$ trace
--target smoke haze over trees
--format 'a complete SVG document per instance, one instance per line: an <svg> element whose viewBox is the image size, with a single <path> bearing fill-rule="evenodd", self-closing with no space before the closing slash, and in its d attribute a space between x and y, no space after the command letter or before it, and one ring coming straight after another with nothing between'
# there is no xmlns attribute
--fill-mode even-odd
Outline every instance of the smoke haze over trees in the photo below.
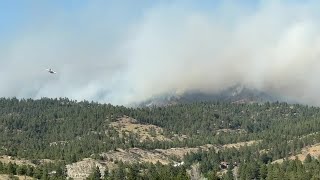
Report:
<svg viewBox="0 0 320 180"><path fill-rule="evenodd" d="M236 84L241 84L267 92L279 94L309 104L320 105L320 98L317 94L320 88L317 78L320 74L319 54L320 50L319 13L316 8L320 5L318 1L254 1L206 2L202 4L195 1L182 1L145 3L137 4L125 0L126 3L112 2L83 2L73 8L46 2L36 3L23 3L18 7L9 3L2 6L2 14L7 15L12 21L10 26L4 21L0 21L4 28L0 45L0 96L12 97L12 96L33 98L48 97L67 97L80 100L86 99L117 104L126 104L147 99L155 95L169 92L180 93L193 90L205 92L214 92ZM58 72L55 77L46 73L44 68L52 68ZM15 15L8 13L14 7L20 12Z"/></svg>

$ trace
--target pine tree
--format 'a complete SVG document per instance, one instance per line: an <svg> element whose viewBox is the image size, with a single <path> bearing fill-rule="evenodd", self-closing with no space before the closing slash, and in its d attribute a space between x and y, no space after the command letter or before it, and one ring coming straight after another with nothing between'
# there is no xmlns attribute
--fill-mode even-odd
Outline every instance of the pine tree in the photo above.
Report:
<svg viewBox="0 0 320 180"><path fill-rule="evenodd" d="M0 161L0 173L2 173L0 174L5 173L5 168L4 164Z"/></svg>
<svg viewBox="0 0 320 180"><path fill-rule="evenodd" d="M94 167L93 166L92 172L87 179L90 180L100 180L101 176L100 170L98 166Z"/></svg>
<svg viewBox="0 0 320 180"><path fill-rule="evenodd" d="M268 172L267 166L264 164L262 165L261 166L259 171L260 177L260 179L266 179Z"/></svg>
<svg viewBox="0 0 320 180"><path fill-rule="evenodd" d="M18 175L22 175L26 174L26 167L24 166L18 166L16 170L16 172Z"/></svg>
<svg viewBox="0 0 320 180"><path fill-rule="evenodd" d="M309 154L307 154L306 159L305 157L304 163L311 163L312 159L311 155Z"/></svg>
<svg viewBox="0 0 320 180"><path fill-rule="evenodd" d="M26 175L32 177L33 177L34 173L33 175L34 171L33 173L34 169L32 166L28 165L26 171Z"/></svg>
<svg viewBox="0 0 320 180"><path fill-rule="evenodd" d="M219 177L215 174L218 174L214 171L209 171L207 176L208 180L219 180Z"/></svg>
<svg viewBox="0 0 320 180"><path fill-rule="evenodd" d="M116 179L124 179L126 175L125 173L125 169L124 165L122 161L119 161L118 165L118 169L117 167L115 174Z"/></svg>
<svg viewBox="0 0 320 180"><path fill-rule="evenodd" d="M232 170L229 168L228 168L227 172L223 177L223 179L228 180L233 180L234 179Z"/></svg>
<svg viewBox="0 0 320 180"><path fill-rule="evenodd" d="M104 176L104 180L107 180L109 177L109 171L108 166L105 167Z"/></svg>
<svg viewBox="0 0 320 180"><path fill-rule="evenodd" d="M10 161L7 166L7 173L10 174L15 175L16 173L16 169L14 165L14 163L13 165Z"/></svg>

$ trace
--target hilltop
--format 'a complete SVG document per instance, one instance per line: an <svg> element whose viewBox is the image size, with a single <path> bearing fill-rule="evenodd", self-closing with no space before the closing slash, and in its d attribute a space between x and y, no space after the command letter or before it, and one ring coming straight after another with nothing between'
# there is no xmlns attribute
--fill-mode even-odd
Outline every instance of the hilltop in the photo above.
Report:
<svg viewBox="0 0 320 180"><path fill-rule="evenodd" d="M275 102L255 103L208 102L198 102L148 108L129 108L122 106L116 106L85 101L79 102L65 98L57 99L44 98L39 100L10 98L12 99L1 98L0 103L0 156L5 157L12 157L13 159L3 158L0 164L0 172L6 174L10 173L38 178L45 177L73 177L82 179L97 172L94 167L98 166L100 174L112 177L132 177L144 178L159 177L169 179L180 177L188 178L213 177L227 179L235 176L250 179L264 174L258 170L266 167L279 168L270 162L305 153L305 149L320 142L319 126L320 108L301 105ZM305 170L297 171L290 169L283 173L301 175L312 174L307 165L303 164ZM317 161L314 155L312 163Z"/></svg>
<svg viewBox="0 0 320 180"><path fill-rule="evenodd" d="M236 85L229 87L213 93L207 92L206 93L199 91L187 91L179 94L175 93L167 93L158 95L137 104L139 105L136 106L141 107L164 106L182 104L186 103L205 102L215 102L240 103L262 103L269 102L282 101L282 99L278 96L264 92L254 88L250 88L243 85Z"/></svg>

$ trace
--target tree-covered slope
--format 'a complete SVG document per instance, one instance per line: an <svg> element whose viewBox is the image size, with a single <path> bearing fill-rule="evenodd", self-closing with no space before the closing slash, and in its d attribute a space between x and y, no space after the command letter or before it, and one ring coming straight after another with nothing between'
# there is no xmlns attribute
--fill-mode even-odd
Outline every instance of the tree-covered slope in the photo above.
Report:
<svg viewBox="0 0 320 180"><path fill-rule="evenodd" d="M275 94L270 94L260 90L254 88L250 88L243 85L238 84L215 92L190 91L188 91L181 93L171 92L173 93L167 93L156 95L146 100L134 105L140 107L166 106L180 104L186 104L191 103L217 101L215 102L240 103L255 103L274 102L278 100L282 100L282 98Z"/></svg>
<svg viewBox="0 0 320 180"><path fill-rule="evenodd" d="M209 175L218 169L220 161L239 162L249 161L263 164L299 153L302 148L320 141L320 136L316 132L320 132L320 108L300 105L290 105L286 103L241 104L214 102L190 103L164 107L144 108L129 108L91 102L78 102L67 99L51 99L45 98L38 100L25 99L21 100L14 98L1 98L0 103L0 153L30 159L53 159L68 162L74 162L87 157L119 148L126 149L134 147L149 150L160 148L164 149L175 147L194 147L206 144L220 145L252 140L259 140L258 145L236 149L230 149L218 153L214 150L189 154L185 158L187 167L199 161L202 173ZM142 124L150 124L160 127L163 131L161 135L171 141L151 140L140 141L134 133L121 133L110 124L125 116L132 117ZM181 136L187 137L182 139L176 138Z"/></svg>

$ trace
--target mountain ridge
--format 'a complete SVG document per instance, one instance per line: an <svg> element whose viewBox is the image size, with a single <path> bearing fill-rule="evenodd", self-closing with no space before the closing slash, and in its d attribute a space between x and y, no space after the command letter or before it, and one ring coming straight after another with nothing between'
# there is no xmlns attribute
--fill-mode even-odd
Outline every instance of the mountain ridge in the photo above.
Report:
<svg viewBox="0 0 320 180"><path fill-rule="evenodd" d="M142 102L137 104L138 107L150 107L157 106L155 107L181 104L199 102L211 102L209 101L218 102L216 101L231 103L261 103L270 102L283 101L283 99L278 96L253 88L248 87L243 85L236 85L229 87L214 93L206 93L199 91L187 91L181 94L175 93L167 93L155 96L152 97Z"/></svg>

